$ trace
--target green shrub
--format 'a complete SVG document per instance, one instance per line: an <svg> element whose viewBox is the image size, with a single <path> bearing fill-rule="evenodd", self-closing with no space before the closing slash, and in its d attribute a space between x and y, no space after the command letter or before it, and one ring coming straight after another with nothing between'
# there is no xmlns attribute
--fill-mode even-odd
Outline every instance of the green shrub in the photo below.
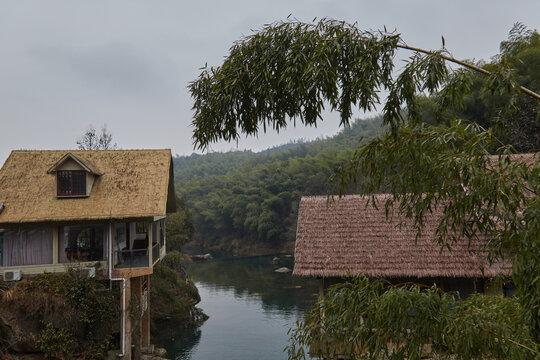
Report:
<svg viewBox="0 0 540 360"><path fill-rule="evenodd" d="M53 323L46 323L45 328L41 331L38 343L40 349L48 358L63 359L73 359L73 351L76 347L77 343L72 333L66 329L62 328L58 329L53 327Z"/></svg>
<svg viewBox="0 0 540 360"><path fill-rule="evenodd" d="M36 334L37 342L37 348L44 352L48 357L61 359L78 358L87 359L102 358L105 351L109 349L113 333L118 330L119 320L119 295L117 291L110 291L106 282L101 282L85 276L80 271L71 270L66 273L55 274L47 273L13 284L11 288L5 291L1 301L3 306L8 307L20 320L28 328L26 332Z"/></svg>

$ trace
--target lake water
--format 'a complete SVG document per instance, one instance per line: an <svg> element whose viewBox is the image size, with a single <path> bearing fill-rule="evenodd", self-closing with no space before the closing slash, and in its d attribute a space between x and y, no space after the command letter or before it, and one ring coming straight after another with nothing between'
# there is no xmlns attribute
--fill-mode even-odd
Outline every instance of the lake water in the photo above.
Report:
<svg viewBox="0 0 540 360"><path fill-rule="evenodd" d="M210 317L200 328L186 328L182 326L171 326L166 329L161 329L156 344L166 348L170 357L177 360L254 359L286 359L287 355L283 350L288 344L288 329L294 325L296 321L302 319L305 309L315 302L317 291L317 280L294 277L289 273L275 273L275 268L283 266L292 268L293 259L280 256L281 262L278 266L272 264L273 255L248 258L220 260L190 264L187 271L199 289L202 301L197 305Z"/></svg>

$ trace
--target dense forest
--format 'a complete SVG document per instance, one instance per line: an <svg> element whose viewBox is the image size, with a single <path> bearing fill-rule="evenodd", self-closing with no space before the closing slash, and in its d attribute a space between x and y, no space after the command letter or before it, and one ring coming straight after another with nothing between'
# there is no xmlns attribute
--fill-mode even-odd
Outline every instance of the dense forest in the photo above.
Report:
<svg viewBox="0 0 540 360"><path fill-rule="evenodd" d="M328 194L330 178L344 161L348 160L361 139L372 138L382 132L380 117L366 120L357 120L349 127L332 137L308 142L298 141L257 153L248 151L221 153L213 153L174 158L176 190L181 199L179 202L182 215L175 215L176 219L181 217L187 227L193 226L195 243L202 249L228 253L249 254L279 251L291 247L295 237L298 202L302 195Z"/></svg>
<svg viewBox="0 0 540 360"><path fill-rule="evenodd" d="M380 116L366 120L357 120L334 137L308 142L294 142L259 153L245 151L185 156L175 156L174 161L176 190L179 197L179 212L170 217L171 232L168 236L169 244L176 249L190 241L198 247L197 251L208 250L245 255L268 253L278 250L291 250L295 232L298 203L301 196L334 193L330 178L343 163L350 159L362 138L367 139L380 135L385 131ZM421 97L418 110L421 120L428 123L448 124L451 120L457 118L477 123L486 128L491 128L497 144L511 143L517 152L540 152L540 127L538 103L514 89L498 90L500 84L488 84L489 91L482 90L490 78L472 73L468 70L457 70L451 75L455 91L466 95L462 97L448 94ZM529 30L521 24L516 24L510 32L508 40L501 42L500 53L492 58L491 62L477 61L476 65L491 71L497 69L496 64L502 64L515 71L507 73L512 79L534 91L540 91L540 36L538 32ZM450 107L441 106L449 98L455 98L457 105ZM185 229L178 233L180 226ZM501 106L507 103L511 106Z"/></svg>

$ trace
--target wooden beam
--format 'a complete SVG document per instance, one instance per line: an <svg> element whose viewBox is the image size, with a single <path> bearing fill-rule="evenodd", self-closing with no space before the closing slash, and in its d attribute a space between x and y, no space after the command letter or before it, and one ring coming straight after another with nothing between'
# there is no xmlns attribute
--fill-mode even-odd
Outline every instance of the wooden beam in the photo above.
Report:
<svg viewBox="0 0 540 360"><path fill-rule="evenodd" d="M151 275L153 272L153 268L149 267L145 267L141 268L128 268L114 269L113 274L113 278L130 278L142 276L147 275Z"/></svg>

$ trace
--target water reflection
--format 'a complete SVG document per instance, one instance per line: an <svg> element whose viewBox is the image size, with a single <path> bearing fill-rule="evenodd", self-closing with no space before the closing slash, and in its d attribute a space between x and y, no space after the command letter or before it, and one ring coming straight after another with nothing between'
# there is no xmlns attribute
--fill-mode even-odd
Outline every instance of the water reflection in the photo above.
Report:
<svg viewBox="0 0 540 360"><path fill-rule="evenodd" d="M174 359L192 359L192 356L201 338L201 330L195 326L191 326L185 327L180 324L175 324L168 322L160 325L158 340L155 342L161 347L165 347L170 357Z"/></svg>
<svg viewBox="0 0 540 360"><path fill-rule="evenodd" d="M292 277L290 273L275 273L274 268L284 266L292 268L293 262L291 258L281 257L282 261L278 266L272 264L272 256L250 258L219 260L203 263L193 263L188 268L188 272L199 288L202 300L199 305L210 317L200 329L180 329L182 324L168 325L177 329L164 329L165 335L161 330L157 345L166 347L171 357L178 359L208 360L213 359L285 359L287 355L283 352L288 340L287 330L303 315L305 309L314 302L317 291L317 284L315 280Z"/></svg>

